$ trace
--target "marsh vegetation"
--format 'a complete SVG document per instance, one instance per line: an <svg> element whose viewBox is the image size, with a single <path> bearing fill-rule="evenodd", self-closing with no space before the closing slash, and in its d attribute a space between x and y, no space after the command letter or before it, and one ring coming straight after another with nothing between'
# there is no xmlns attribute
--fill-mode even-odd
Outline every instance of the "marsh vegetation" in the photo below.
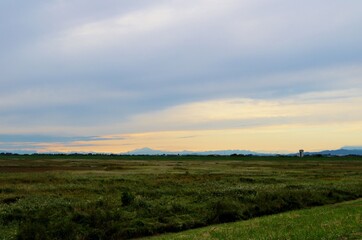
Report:
<svg viewBox="0 0 362 240"><path fill-rule="evenodd" d="M215 224L242 220L304 208L352 200L362 197L362 157L308 157L301 159L293 157L256 157L234 156L227 157L215 156L126 156L78 155L34 155L30 156L0 155L0 236L4 239L125 239L148 236L169 232L176 232Z"/></svg>

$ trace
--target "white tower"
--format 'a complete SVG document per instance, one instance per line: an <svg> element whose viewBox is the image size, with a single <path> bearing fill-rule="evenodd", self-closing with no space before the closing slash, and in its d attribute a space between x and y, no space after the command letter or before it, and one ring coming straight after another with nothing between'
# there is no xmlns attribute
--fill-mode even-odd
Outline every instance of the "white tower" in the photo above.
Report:
<svg viewBox="0 0 362 240"><path fill-rule="evenodd" d="M301 158L304 157L304 150L302 149L299 150L299 155L297 155Z"/></svg>

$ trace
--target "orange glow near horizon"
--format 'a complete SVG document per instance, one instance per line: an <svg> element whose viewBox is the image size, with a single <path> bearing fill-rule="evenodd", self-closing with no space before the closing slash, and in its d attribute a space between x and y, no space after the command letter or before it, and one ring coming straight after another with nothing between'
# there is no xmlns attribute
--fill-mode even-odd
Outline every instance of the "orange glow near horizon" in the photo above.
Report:
<svg viewBox="0 0 362 240"><path fill-rule="evenodd" d="M351 145L359 145L362 141L362 122L355 122L354 124L342 125L315 126L293 125L285 125L269 127L261 127L250 129L234 129L182 131L166 131L130 134L121 136L125 139L118 138L114 140L111 138L120 136L107 136L109 140L90 141L84 142L80 141L71 143L66 145L62 144L51 144L43 145L44 150L41 152L92 152L121 153L130 151L141 148L147 147L158 150L173 151L180 151L185 150L196 151L219 150L236 150L234 149L271 152L294 152L301 148L310 151L315 151L327 149L336 149L342 147L347 143Z"/></svg>
<svg viewBox="0 0 362 240"><path fill-rule="evenodd" d="M122 153L146 147L158 150L171 151L246 150L268 152L294 152L301 148L307 151L315 151L329 149L336 149L347 145L352 146L360 146L362 142L362 113L360 109L362 98L355 92L331 92L297 96L293 98L273 100L237 99L226 99L189 103L145 114L135 115L127 121L120 124L123 129L118 126L105 126L120 134L104 135L79 141L71 141L63 143L38 143L32 144L40 152L89 152ZM125 130L130 133L122 134Z"/></svg>

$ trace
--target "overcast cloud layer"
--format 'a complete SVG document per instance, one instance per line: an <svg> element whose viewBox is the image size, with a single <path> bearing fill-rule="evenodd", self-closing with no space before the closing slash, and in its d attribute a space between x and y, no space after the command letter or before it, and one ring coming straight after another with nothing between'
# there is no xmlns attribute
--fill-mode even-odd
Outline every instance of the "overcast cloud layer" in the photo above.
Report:
<svg viewBox="0 0 362 240"><path fill-rule="evenodd" d="M306 123L310 125L341 124L346 127L362 124L362 116L358 112L361 105L362 77L362 2L357 0L341 1L337 0L301 1L271 0L217 0L132 1L60 0L38 1L5 0L0 2L0 149L9 150L23 149L50 150L41 145L55 143L68 147L77 142L102 141L106 135L124 141L118 147L104 148L105 151L126 151L126 134L169 131L205 131L289 125ZM290 114L290 110L298 107L310 109L304 114ZM362 145L362 138L355 137L343 145ZM172 145L155 145L153 147L188 148L187 144L180 146ZM134 143L135 148L150 144L145 141L138 144Z"/></svg>

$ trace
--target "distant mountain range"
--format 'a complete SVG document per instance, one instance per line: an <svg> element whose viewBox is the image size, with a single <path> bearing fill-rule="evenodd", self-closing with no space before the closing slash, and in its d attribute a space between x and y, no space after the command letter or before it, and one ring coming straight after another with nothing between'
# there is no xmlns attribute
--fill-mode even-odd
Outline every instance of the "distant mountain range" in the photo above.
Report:
<svg viewBox="0 0 362 240"><path fill-rule="evenodd" d="M230 155L234 154L247 155L268 156L275 155L278 155L274 153L263 153L246 150L230 150L208 151L174 151L176 152L155 150L150 148L143 148L124 153L131 155ZM339 149L335 150L326 150L318 152L306 152L305 155L319 155L317 154L324 155L340 156L353 155L362 155L362 147L356 147L356 149L344 148ZM291 154L284 154L287 155L293 155Z"/></svg>
<svg viewBox="0 0 362 240"><path fill-rule="evenodd" d="M229 150L209 151L203 151L199 152L193 151L164 151L156 150L149 148L141 148L143 149L138 149L128 152L124 153L126 154L133 155L181 155L229 155L233 154L254 155L267 155L265 154L246 150Z"/></svg>
<svg viewBox="0 0 362 240"><path fill-rule="evenodd" d="M362 155L362 149L348 149L340 148L342 149L332 150L326 150L318 152L313 152L309 154L316 154L327 155L338 156L355 155Z"/></svg>

